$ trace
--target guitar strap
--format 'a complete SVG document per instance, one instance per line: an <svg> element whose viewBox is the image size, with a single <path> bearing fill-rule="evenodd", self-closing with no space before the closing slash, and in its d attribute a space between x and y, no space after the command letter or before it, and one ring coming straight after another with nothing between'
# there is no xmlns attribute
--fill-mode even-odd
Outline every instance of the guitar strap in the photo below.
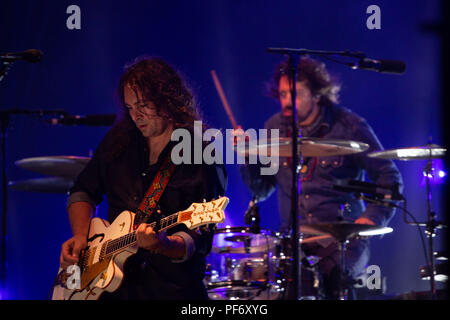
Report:
<svg viewBox="0 0 450 320"><path fill-rule="evenodd" d="M143 199L138 209L133 228L136 230L138 226L138 224L146 218L148 219L153 212L169 181L176 166L170 161L170 157L171 153L169 152L165 160L161 165Z"/></svg>

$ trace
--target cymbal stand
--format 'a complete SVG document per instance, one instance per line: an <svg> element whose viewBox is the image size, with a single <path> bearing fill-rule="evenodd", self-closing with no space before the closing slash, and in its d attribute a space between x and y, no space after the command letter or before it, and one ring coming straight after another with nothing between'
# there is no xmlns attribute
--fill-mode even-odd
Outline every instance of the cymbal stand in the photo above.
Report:
<svg viewBox="0 0 450 320"><path fill-rule="evenodd" d="M424 168L423 172L426 178L426 184L427 206L427 216L426 233L428 237L429 251L429 265L431 296L432 300L435 300L437 297L436 291L435 272L434 255L433 242L433 238L436 234L436 229L438 225L436 219L436 213L431 210L431 197L430 178L433 173L431 154L431 150L430 148L429 158L427 163Z"/></svg>
<svg viewBox="0 0 450 320"><path fill-rule="evenodd" d="M344 240L340 239L338 241L338 246L340 254L341 264L340 268L339 289L339 299L342 300L346 300L347 298L347 289L345 285L345 254L347 241L345 238Z"/></svg>
<svg viewBox="0 0 450 320"><path fill-rule="evenodd" d="M433 155L431 145L432 147L431 140L429 146L430 146L428 158L427 162L422 172L425 177L426 184L427 210L427 222L411 222L407 220L405 210L404 219L405 223L411 225L415 225L421 227L425 227L425 233L428 238L428 258L427 265L429 269L430 279L430 294L432 300L436 300L437 298L435 275L434 250L434 246L433 239L436 235L436 229L446 227L446 225L436 220L436 213L432 210L431 205L431 200L432 196L431 193L430 180L433 176L434 169L432 163Z"/></svg>

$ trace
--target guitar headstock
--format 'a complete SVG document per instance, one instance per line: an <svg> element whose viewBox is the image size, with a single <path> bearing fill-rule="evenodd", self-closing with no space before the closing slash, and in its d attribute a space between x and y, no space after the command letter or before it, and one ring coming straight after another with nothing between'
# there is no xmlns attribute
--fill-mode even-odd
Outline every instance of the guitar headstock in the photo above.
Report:
<svg viewBox="0 0 450 320"><path fill-rule="evenodd" d="M194 203L187 209L178 213L178 223L184 223L189 229L193 229L206 224L221 223L225 221L225 216L224 211L229 202L229 198L225 197L221 197L219 198L208 202L200 203Z"/></svg>

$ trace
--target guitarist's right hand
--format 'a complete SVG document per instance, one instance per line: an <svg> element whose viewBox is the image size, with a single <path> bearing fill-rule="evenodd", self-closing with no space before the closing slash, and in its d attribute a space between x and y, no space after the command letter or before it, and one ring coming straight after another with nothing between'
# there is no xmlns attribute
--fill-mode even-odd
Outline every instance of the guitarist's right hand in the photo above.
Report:
<svg viewBox="0 0 450 320"><path fill-rule="evenodd" d="M63 243L61 252L60 261L61 268L65 269L69 266L78 263L80 253L82 249L86 248L87 242L86 236L76 235Z"/></svg>

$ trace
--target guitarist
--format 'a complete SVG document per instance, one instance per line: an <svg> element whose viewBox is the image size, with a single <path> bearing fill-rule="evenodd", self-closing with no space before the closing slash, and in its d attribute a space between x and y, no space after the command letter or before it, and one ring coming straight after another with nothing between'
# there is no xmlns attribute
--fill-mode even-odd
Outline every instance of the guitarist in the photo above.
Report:
<svg viewBox="0 0 450 320"><path fill-rule="evenodd" d="M124 210L136 212L164 161L169 157L175 142L171 141L171 134L177 128L184 128L192 132L195 120L200 120L193 95L179 74L167 63L161 59L152 57L142 59L127 67L120 79L117 91L122 106L121 113L112 129L105 136L88 164L78 177L68 199L67 207L73 236L62 245L60 261L63 268L77 263L81 250L86 247L90 220L104 195L108 203L108 219L110 223ZM139 248L136 254L129 257L124 266L124 279L119 289L112 293L104 292L100 298L105 300L128 299L168 299L172 300L193 299L208 299L203 281L205 269L205 257L211 248L213 235L212 227L190 231L183 223L165 232L155 232L150 225L146 215L139 224L135 220L137 244ZM154 220L188 208L194 202L208 201L225 194L227 180L224 165L189 164L183 163L175 167L150 217Z"/></svg>

